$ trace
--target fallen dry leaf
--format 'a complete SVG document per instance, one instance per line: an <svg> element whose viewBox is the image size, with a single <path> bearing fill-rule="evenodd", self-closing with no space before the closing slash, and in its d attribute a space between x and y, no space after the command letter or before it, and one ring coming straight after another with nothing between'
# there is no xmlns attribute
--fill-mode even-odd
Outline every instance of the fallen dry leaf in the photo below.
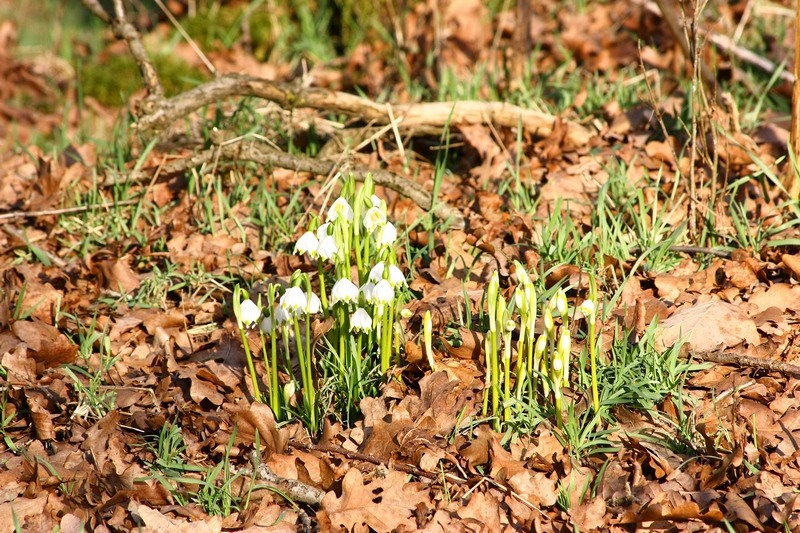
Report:
<svg viewBox="0 0 800 533"><path fill-rule="evenodd" d="M36 321L15 321L11 328L15 335L30 348L29 357L48 368L73 361L77 355L78 346L71 343L67 337L56 328L48 324Z"/></svg>
<svg viewBox="0 0 800 533"><path fill-rule="evenodd" d="M343 480L341 497L337 497L333 491L326 493L321 505L329 523L336 527L343 527L350 531L365 531L369 528L379 533L389 533L401 527L415 528L414 511L417 505L430 503L427 493L418 483L407 483L406 474L396 471L389 471L385 478L378 478L365 485L361 471L352 467L345 475Z"/></svg>
<svg viewBox="0 0 800 533"><path fill-rule="evenodd" d="M681 340L692 346L693 350L701 353L714 351L739 345L743 342L753 345L758 345L760 340L756 325L739 306L718 300L712 300L701 304L683 306L657 327L656 334L657 346L663 351Z"/></svg>

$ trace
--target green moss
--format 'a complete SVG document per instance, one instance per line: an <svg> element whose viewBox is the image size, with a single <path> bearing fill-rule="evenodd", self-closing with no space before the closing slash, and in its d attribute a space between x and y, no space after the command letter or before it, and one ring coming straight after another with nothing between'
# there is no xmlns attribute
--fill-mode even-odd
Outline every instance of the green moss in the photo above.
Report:
<svg viewBox="0 0 800 533"><path fill-rule="evenodd" d="M141 76L134 60L129 54L112 56L102 61L97 61L84 65L81 71L81 82L84 95L92 97L105 106L113 107L123 105L131 95L142 87L142 81ZM202 71L175 57L164 55L159 55L151 57L167 96L172 96L195 86L199 83L208 79L208 75Z"/></svg>
<svg viewBox="0 0 800 533"><path fill-rule="evenodd" d="M209 8L199 11L196 16L182 20L181 24L189 35L205 50L222 50L229 49L243 37L243 25L249 6L221 6L212 4ZM265 60L274 44L272 35L270 15L265 4L254 6L249 16L248 24L252 47L255 57L260 60Z"/></svg>

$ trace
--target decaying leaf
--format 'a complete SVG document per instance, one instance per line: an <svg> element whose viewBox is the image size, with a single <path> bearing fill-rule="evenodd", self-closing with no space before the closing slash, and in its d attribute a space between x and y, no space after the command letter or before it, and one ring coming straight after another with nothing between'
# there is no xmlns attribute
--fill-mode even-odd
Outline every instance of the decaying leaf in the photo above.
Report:
<svg viewBox="0 0 800 533"><path fill-rule="evenodd" d="M12 326L12 332L30 348L29 355L34 361L47 367L55 366L73 361L78 353L78 346L71 343L68 338L56 328L48 324L36 321L16 321Z"/></svg>
<svg viewBox="0 0 800 533"><path fill-rule="evenodd" d="M411 528L415 527L413 513L417 505L429 503L429 498L426 490L416 483L407 483L405 474L395 471L389 471L385 478L379 478L365 484L361 471L352 467L343 478L341 496L337 497L334 492L328 492L322 502L322 508L330 524L335 528L343 527L350 531L368 531L368 528L380 533L388 533L397 530L401 527Z"/></svg>
<svg viewBox="0 0 800 533"><path fill-rule="evenodd" d="M662 349L667 349L680 340L689 344L697 352L709 352L739 345L743 342L752 345L760 344L760 338L755 324L739 306L718 300L712 300L701 304L684 306L659 325L656 335L657 345Z"/></svg>

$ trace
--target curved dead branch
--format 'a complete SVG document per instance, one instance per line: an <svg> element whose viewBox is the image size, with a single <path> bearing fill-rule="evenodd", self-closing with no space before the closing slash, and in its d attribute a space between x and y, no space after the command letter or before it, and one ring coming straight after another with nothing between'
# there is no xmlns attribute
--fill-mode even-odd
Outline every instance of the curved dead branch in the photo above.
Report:
<svg viewBox="0 0 800 533"><path fill-rule="evenodd" d="M158 169L161 174L177 174L204 164L223 159L234 162L248 161L257 163L270 167L276 167L323 176L332 175L339 169L344 170L336 162L325 159L317 159L300 155L294 155L240 138L231 140L188 157L165 164ZM455 227L462 228L466 225L462 213L447 204L434 202L431 194L402 176L386 170L369 170L347 166L346 171L358 181L362 181L370 174L374 183L390 189L409 199L426 211L432 211L435 216L441 220L450 220ZM143 181L151 179L152 171L141 170L131 173L125 180ZM112 185L116 181L112 179L106 185Z"/></svg>
<svg viewBox="0 0 800 533"><path fill-rule="evenodd" d="M308 88L249 76L230 74L204 84L166 100L162 100L155 110L139 118L136 127L142 130L162 129L199 108L232 96L257 97L272 101L285 108L310 108L333 113L340 113L381 124L395 123L399 127L433 126L442 128L448 125L491 123L507 127L516 127L520 125L535 136L546 137L552 132L558 119L554 116L507 103L471 101L422 103L393 105L390 111L387 105L347 93L319 88ZM580 124L567 123L566 141L574 146L586 145L592 134Z"/></svg>

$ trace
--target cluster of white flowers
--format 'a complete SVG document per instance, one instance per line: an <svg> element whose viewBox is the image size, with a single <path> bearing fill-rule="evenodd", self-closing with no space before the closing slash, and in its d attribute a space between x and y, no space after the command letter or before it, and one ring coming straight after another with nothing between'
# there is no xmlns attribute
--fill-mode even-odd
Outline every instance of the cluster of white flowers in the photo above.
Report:
<svg viewBox="0 0 800 533"><path fill-rule="evenodd" d="M282 325L294 317L306 315L314 315L321 312L322 308L321 300L316 294L303 291L300 287L289 287L281 297L278 305L271 316L251 299L246 299L241 302L240 319L242 327L248 328L258 324L263 332L267 334L271 333L275 325Z"/></svg>

